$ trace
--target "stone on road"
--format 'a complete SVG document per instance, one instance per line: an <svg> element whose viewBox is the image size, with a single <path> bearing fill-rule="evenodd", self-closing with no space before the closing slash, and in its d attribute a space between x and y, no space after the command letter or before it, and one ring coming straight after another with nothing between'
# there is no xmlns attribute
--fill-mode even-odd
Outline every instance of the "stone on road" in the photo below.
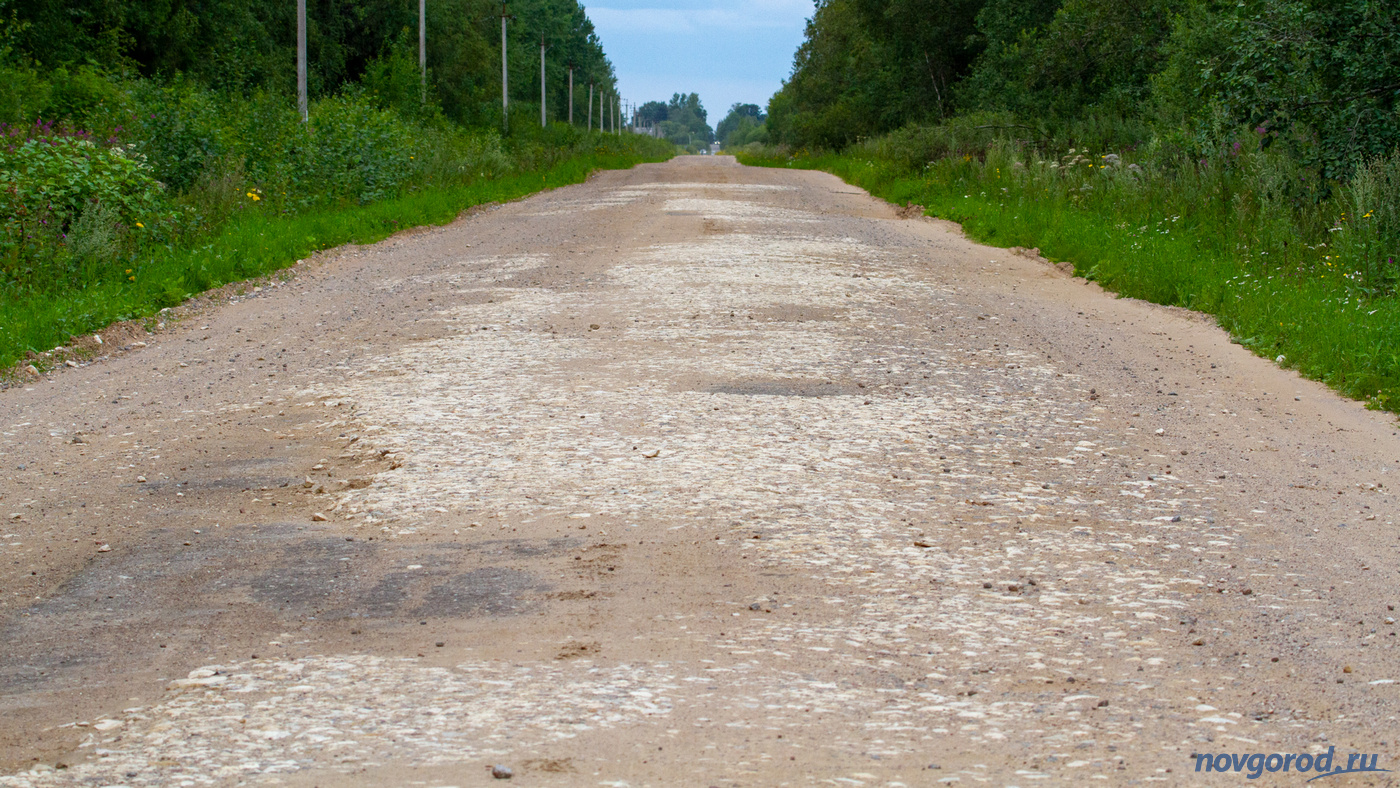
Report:
<svg viewBox="0 0 1400 788"><path fill-rule="evenodd" d="M1193 753L1380 753L1383 768L1399 733L1400 661L1395 653L1397 436L1394 422L1251 355L1199 315L1109 296L1039 259L969 243L951 225L902 215L824 173L742 168L726 157L686 157L615 173L365 248L345 247L301 266L292 282L186 308L139 350L0 393L0 499L11 516L0 544L0 786L486 784L500 778L538 785L1077 784L1195 781Z"/></svg>

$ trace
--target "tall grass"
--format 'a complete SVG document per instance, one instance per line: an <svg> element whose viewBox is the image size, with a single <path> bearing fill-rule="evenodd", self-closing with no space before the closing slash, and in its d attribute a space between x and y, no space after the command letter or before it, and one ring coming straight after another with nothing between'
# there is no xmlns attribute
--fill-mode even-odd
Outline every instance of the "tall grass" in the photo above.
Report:
<svg viewBox="0 0 1400 788"><path fill-rule="evenodd" d="M1335 199L1324 201L1283 155L1274 154L1244 136L1209 159L1190 160L1163 149L1128 152L1076 149L1046 150L1043 142L1009 139L994 129L911 130L853 147L841 154L754 150L739 154L745 164L826 170L893 203L923 205L929 214L961 223L971 237L992 245L1038 247L1049 259L1072 262L1076 272L1122 295L1211 313L1243 346L1377 408L1400 412L1400 301L1396 294L1400 233L1400 153L1368 163L1349 183L1335 185Z"/></svg>

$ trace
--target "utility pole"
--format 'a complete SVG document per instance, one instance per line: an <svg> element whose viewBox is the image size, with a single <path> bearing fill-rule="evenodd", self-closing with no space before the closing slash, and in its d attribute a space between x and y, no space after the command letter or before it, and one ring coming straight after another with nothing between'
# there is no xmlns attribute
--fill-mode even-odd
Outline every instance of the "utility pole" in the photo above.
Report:
<svg viewBox="0 0 1400 788"><path fill-rule="evenodd" d="M589 85L588 116L588 124L587 129L590 133L592 131L593 109L594 83L591 79Z"/></svg>
<svg viewBox="0 0 1400 788"><path fill-rule="evenodd" d="M419 24L418 33L420 76L420 102L426 106L426 0L419 0Z"/></svg>
<svg viewBox="0 0 1400 788"><path fill-rule="evenodd" d="M502 98L503 120L503 134L509 134L508 99L508 73L506 24L508 19L514 19L507 13L507 4L502 2L500 17L501 21L502 73Z"/></svg>
<svg viewBox="0 0 1400 788"><path fill-rule="evenodd" d="M573 87L573 76L574 66L572 62L568 62L568 122L571 127L573 124L573 112L574 108Z"/></svg>
<svg viewBox="0 0 1400 788"><path fill-rule="evenodd" d="M599 129L600 133L605 132L606 128L605 115L606 92L600 88L599 95Z"/></svg>
<svg viewBox="0 0 1400 788"><path fill-rule="evenodd" d="M546 80L545 57L546 47L544 35L545 34L541 33L540 42L540 81L541 95L540 112L541 128L547 127L546 102Z"/></svg>
<svg viewBox="0 0 1400 788"><path fill-rule="evenodd" d="M306 0L298 0L297 9L297 72L298 110L303 122L307 121L309 117L308 102L307 75L306 11Z"/></svg>

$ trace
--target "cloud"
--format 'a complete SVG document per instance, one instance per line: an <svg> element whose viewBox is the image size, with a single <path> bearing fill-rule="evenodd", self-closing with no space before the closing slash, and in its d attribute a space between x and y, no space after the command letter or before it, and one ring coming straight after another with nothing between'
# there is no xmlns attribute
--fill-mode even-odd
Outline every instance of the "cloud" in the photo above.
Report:
<svg viewBox="0 0 1400 788"><path fill-rule="evenodd" d="M617 71L623 96L638 103L653 99L666 100L674 91L699 92L710 115L711 124L718 123L732 102L764 104L790 72L793 54L802 40L807 20L814 12L813 0L602 0L607 6L586 8Z"/></svg>

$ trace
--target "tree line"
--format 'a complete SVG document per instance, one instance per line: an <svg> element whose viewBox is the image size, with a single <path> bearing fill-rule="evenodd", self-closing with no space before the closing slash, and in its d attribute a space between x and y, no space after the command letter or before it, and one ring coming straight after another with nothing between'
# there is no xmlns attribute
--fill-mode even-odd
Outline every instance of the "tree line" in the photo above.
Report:
<svg viewBox="0 0 1400 788"><path fill-rule="evenodd" d="M193 81L221 93L247 94L265 92L289 95L295 92L296 4L290 0L0 0L0 122L69 116L99 89L95 77ZM362 87L383 104L412 115L421 112L417 47L418 4L413 0L307 0L308 81L312 99ZM586 118L589 82L611 95L616 92L616 75L582 6L575 0L515 0L508 5L508 49L511 101L539 108L539 43L547 45L547 100L553 120L567 119L568 67L574 66L574 120ZM493 0L428 0L426 32L431 105L452 120L467 125L490 125L500 120L500 3Z"/></svg>
<svg viewBox="0 0 1400 788"><path fill-rule="evenodd" d="M1345 177L1361 160L1390 152L1400 140L1400 6L1388 0L819 0L789 77L770 101L766 126L771 141L802 147L837 148L914 123L928 124L971 113L999 113L1003 122L1026 125L1030 137L1090 129L1099 138L1126 145L1168 138L1186 148L1212 145L1241 128L1253 129L1268 144L1285 144L1298 160L1324 179Z"/></svg>

